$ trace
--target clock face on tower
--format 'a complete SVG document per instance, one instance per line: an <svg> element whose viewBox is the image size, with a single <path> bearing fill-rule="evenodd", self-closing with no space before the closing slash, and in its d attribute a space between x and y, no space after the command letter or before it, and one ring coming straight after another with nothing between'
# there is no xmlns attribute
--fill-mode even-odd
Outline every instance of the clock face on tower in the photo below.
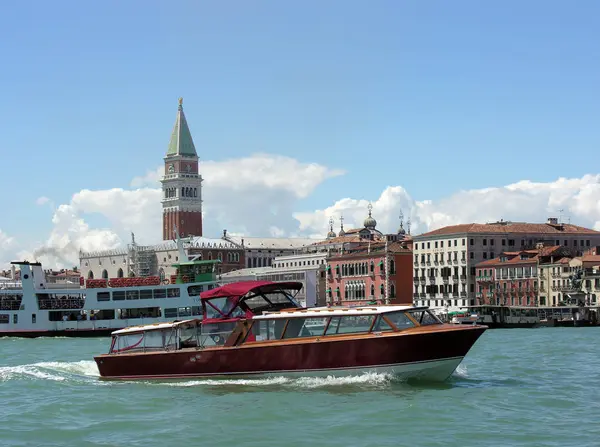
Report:
<svg viewBox="0 0 600 447"><path fill-rule="evenodd" d="M174 164L170 164L168 168L168 172L172 174L173 172L174 174Z"/></svg>

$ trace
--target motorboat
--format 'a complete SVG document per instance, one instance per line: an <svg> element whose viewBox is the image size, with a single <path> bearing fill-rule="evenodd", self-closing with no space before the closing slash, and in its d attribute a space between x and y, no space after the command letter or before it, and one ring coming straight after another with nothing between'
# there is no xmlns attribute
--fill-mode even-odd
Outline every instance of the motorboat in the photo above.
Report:
<svg viewBox="0 0 600 447"><path fill-rule="evenodd" d="M130 327L113 332L109 352L95 357L101 379L126 380L294 376L339 376L373 372L386 373L405 378L415 377L433 380L445 380L452 374L487 327L480 325L443 324L427 307L388 305L356 307L300 308L293 298L303 285L297 282L243 281L222 286L200 294L202 317L156 324Z"/></svg>

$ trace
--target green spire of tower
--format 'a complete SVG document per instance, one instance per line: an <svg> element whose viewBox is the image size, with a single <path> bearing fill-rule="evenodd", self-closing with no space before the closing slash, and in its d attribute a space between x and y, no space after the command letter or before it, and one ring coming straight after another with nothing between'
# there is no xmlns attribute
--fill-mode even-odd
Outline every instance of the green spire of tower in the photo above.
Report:
<svg viewBox="0 0 600 447"><path fill-rule="evenodd" d="M168 147L167 156L173 156L177 155L188 156L197 156L191 133L188 126L182 106L183 98L179 98L179 103L176 120Z"/></svg>

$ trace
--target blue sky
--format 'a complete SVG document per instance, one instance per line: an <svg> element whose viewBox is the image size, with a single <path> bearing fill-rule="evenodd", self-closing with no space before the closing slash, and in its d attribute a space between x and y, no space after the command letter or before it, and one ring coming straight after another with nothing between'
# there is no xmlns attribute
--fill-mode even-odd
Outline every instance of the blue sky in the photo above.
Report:
<svg viewBox="0 0 600 447"><path fill-rule="evenodd" d="M0 19L1 59L0 88L0 184L5 201L15 192L0 222L0 229L17 237L47 232L51 227L51 210L34 205L39 196L48 196L55 204L66 203L79 189L127 188L132 178L158 166L166 149L179 97L184 96L184 106L201 160L218 161L264 151L345 170L348 174L328 180L297 205L303 210L322 208L343 197L375 200L387 185L403 185L416 200L437 199L459 190L504 185L520 180L551 181L560 176L575 177L598 172L600 97L599 80L600 2L516 1L493 2L469 1L220 1L118 1L88 2L58 1L5 2Z"/></svg>

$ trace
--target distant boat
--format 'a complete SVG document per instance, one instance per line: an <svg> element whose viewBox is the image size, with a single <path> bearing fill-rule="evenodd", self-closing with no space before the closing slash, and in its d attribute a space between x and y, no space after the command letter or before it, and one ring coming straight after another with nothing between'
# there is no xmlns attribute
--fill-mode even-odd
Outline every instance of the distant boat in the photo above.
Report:
<svg viewBox="0 0 600 447"><path fill-rule="evenodd" d="M88 279L72 286L65 285L59 289L55 284L48 284L41 264L36 262L12 262L20 267L21 280L0 281L0 336L23 337L61 336L74 337L107 336L116 330L136 324L147 324L170 321L181 317L188 318L201 315L200 306L200 293L217 286L216 276L220 260L194 260L173 264L178 273L169 278L162 279L158 276Z"/></svg>
<svg viewBox="0 0 600 447"><path fill-rule="evenodd" d="M445 380L451 375L474 344L487 328L480 325L467 326L444 324L425 307L393 306L299 308L292 295L303 287L300 282L243 281L222 286L201 294L202 318L132 327L113 332L109 353L94 357L102 378L119 380L200 378L213 377L225 378L279 376L336 376L370 372L388 373L405 378L417 377L434 380Z"/></svg>

